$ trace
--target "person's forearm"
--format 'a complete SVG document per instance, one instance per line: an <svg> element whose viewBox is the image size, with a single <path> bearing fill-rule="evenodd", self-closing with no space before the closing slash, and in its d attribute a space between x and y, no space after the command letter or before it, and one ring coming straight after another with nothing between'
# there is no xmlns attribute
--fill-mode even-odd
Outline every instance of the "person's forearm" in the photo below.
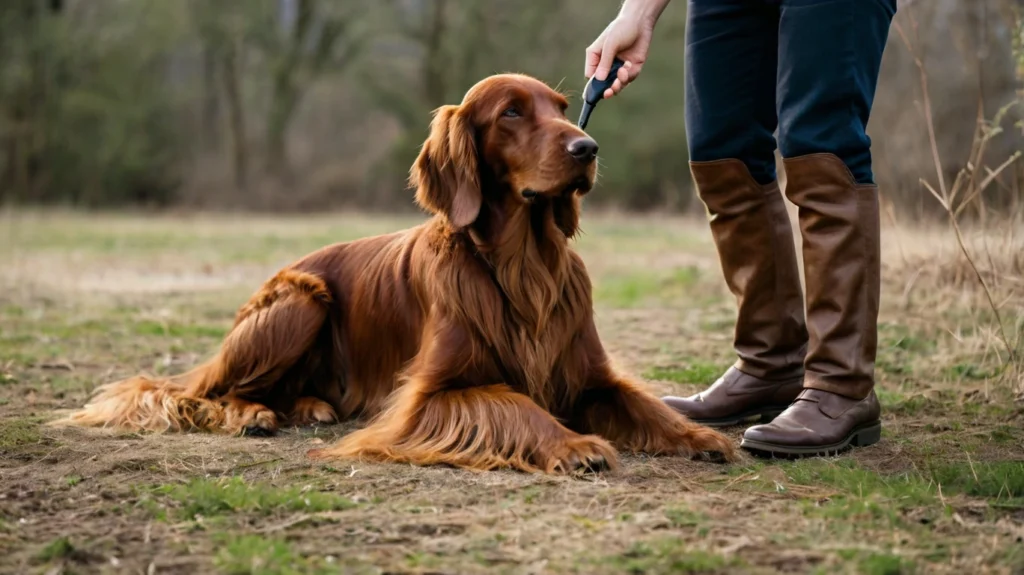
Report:
<svg viewBox="0 0 1024 575"><path fill-rule="evenodd" d="M643 20L649 20L652 24L656 22L666 7L670 0L624 0L620 10L620 14L626 14L638 16Z"/></svg>

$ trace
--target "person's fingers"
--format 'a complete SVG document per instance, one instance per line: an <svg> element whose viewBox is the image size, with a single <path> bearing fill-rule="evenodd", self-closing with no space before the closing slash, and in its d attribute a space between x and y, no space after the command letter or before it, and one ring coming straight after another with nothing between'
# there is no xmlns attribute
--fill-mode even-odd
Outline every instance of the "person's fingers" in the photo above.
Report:
<svg viewBox="0 0 1024 575"><path fill-rule="evenodd" d="M617 79L624 85L628 84L633 78L632 75L632 70L633 66L631 61L626 61L624 65L618 70L617 75Z"/></svg>
<svg viewBox="0 0 1024 575"><path fill-rule="evenodd" d="M629 83L631 83L637 79L641 72L642 66L635 66L630 69L629 74Z"/></svg>
<svg viewBox="0 0 1024 575"><path fill-rule="evenodd" d="M631 79L629 75L629 70L632 66L631 62L627 61L619 70L614 81L605 93L606 98L619 94L629 83Z"/></svg>
<svg viewBox="0 0 1024 575"><path fill-rule="evenodd" d="M594 73L594 77L603 82L607 77L615 57L617 51L617 47L610 37L604 44L601 50L600 59L598 66Z"/></svg>
<svg viewBox="0 0 1024 575"><path fill-rule="evenodd" d="M594 74L601 59L601 48L603 45L604 33L586 49L585 58L585 68L584 77L589 79Z"/></svg>

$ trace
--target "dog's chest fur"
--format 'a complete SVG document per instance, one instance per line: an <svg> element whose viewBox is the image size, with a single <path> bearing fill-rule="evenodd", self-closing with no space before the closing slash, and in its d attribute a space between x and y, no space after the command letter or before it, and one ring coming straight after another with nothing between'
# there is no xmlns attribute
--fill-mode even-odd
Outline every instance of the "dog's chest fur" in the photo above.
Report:
<svg viewBox="0 0 1024 575"><path fill-rule="evenodd" d="M570 401L582 386L584 375L574 368L581 363L573 354L583 353L575 343L586 321L591 317L591 301L590 284L581 260L566 249L558 261L542 266L512 266L516 271L515 281L502 282L502 274L497 274L498 280L495 285L495 297L500 299L500 330L479 332L506 384L529 396L541 406L549 409Z"/></svg>

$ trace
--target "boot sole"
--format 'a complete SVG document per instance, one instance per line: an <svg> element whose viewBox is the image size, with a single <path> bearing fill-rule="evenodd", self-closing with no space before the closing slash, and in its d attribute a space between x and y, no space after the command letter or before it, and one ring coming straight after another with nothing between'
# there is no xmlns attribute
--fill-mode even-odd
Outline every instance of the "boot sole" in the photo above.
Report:
<svg viewBox="0 0 1024 575"><path fill-rule="evenodd" d="M800 457L828 456L837 454L853 447L865 447L877 443L881 437L881 421L877 421L854 428L848 436L838 443L822 446L793 446L776 444L745 439L741 440L740 447L752 452L754 455L769 456Z"/></svg>
<svg viewBox="0 0 1024 575"><path fill-rule="evenodd" d="M694 423L705 426L718 428L735 426L750 422L755 419L759 419L760 423L768 423L783 412L789 405L780 406L764 407L740 413L729 417L713 419L704 419L688 418Z"/></svg>

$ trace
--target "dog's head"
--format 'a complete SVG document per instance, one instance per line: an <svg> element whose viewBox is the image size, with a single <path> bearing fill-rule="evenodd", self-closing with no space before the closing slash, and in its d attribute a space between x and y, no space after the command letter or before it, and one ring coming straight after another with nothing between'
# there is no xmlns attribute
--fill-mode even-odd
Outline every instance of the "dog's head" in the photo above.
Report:
<svg viewBox="0 0 1024 575"><path fill-rule="evenodd" d="M539 80L519 74L504 74L487 78L471 88L460 105L443 106L435 112L430 134L411 170L411 182L417 189L416 199L421 206L435 214L443 214L455 228L465 228L477 220L486 194L506 194L513 198L489 198L498 201L513 201L525 204L538 197L561 197L587 193L593 185L596 174L597 143L566 118L565 113L568 103L563 96Z"/></svg>

